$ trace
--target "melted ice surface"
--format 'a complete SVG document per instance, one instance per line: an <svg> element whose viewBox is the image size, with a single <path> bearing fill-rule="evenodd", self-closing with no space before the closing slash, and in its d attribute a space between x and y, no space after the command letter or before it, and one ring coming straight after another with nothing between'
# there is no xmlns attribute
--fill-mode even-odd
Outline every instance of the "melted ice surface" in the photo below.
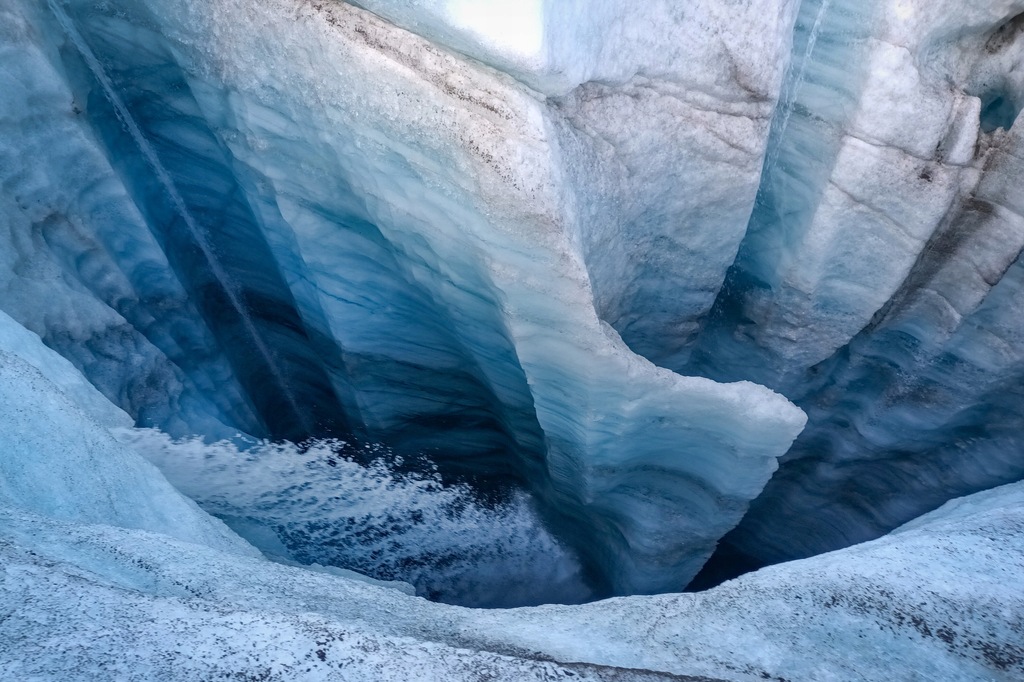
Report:
<svg viewBox="0 0 1024 682"><path fill-rule="evenodd" d="M438 476L410 473L398 474L384 462L384 449L369 452L382 456L367 466L340 455L341 443L321 442L300 448L290 443L263 443L243 448L226 441L206 445L200 438L176 440L157 430L120 429L117 437L159 467L176 487L273 558L354 570L381 579L411 583L420 595L449 603L494 607L560 602L569 603L584 601L590 596L574 555L546 532L527 495L521 492L502 502L484 506L466 485L443 486Z"/></svg>

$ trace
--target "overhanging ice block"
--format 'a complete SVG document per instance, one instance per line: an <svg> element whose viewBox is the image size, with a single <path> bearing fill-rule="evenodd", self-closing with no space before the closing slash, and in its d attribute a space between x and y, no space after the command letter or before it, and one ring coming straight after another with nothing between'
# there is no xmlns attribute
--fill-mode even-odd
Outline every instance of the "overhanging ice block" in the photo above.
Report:
<svg viewBox="0 0 1024 682"><path fill-rule="evenodd" d="M783 398L753 384L720 387L706 380L682 378L635 355L600 320L581 241L580 215L572 211L564 176L572 157L565 156L549 109L528 89L504 75L438 50L429 43L348 5L305 5L298 15L282 0L259 6L230 0L211 6L187 3L147 5L154 21L167 28L180 69L211 131L230 153L233 171L262 207L264 235L292 287L303 318L332 333L345 355L372 348L377 369L338 377L351 382L360 411L382 423L412 422L425 403L451 409L469 368L478 391L511 438L519 468L559 535L570 537L612 592L653 591L684 586L722 534L737 522L803 424L803 414ZM400 393L387 377L388 366L409 367L412 359L426 371L405 372ZM210 62L209 35L232 60ZM382 285L395 292L385 301L359 293ZM256 37L269 29L280 39L269 43ZM131 36L118 16L116 35ZM328 71L306 68L309 63L331 64Z"/></svg>

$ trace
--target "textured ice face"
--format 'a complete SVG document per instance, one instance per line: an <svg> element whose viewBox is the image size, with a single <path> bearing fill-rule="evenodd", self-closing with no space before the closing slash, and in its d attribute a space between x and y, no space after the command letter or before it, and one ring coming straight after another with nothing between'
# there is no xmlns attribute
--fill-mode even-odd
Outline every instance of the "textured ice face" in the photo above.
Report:
<svg viewBox="0 0 1024 682"><path fill-rule="evenodd" d="M15 358L34 368L47 380L69 396L73 404L101 426L108 428L125 428L132 425L131 418L107 399L91 384L82 375L69 361L43 344L39 336L26 329L5 313L0 310L0 347L11 366L20 365Z"/></svg>
<svg viewBox="0 0 1024 682"><path fill-rule="evenodd" d="M464 3L372 0L358 3L409 29L498 68L546 95L561 149L567 184L598 314L618 331L633 350L663 367L682 368L743 237L757 189L771 119L787 63L797 3L780 0L758 3L689 2L684 4L658 0L642 5L616 0L596 2L546 1L527 6L515 2L519 23L473 24L478 13L497 19L514 4L501 2L471 3L477 10L466 13ZM531 50L509 44L521 23L530 25Z"/></svg>
<svg viewBox="0 0 1024 682"><path fill-rule="evenodd" d="M980 143L981 108L1000 96L1005 106L1023 86L1014 66L1021 60L1020 42L1006 36L1018 32L1022 3L1000 2L976 8L907 2L869 3L824 0L803 2L795 36L794 53L766 160L759 201L734 270L734 286L719 306L732 312L724 322L737 327L723 337L709 333L705 342L710 362L777 387L790 387L810 367L829 358L872 321L873 316L900 292L920 254L955 218L978 183L987 145ZM716 347L721 343L742 345L730 353Z"/></svg>
<svg viewBox="0 0 1024 682"><path fill-rule="evenodd" d="M247 3L62 3L11 10L39 39L53 79L88 110L81 152L101 157L168 260L163 272L195 301L192 325L210 333L211 357L231 370L217 381L173 353L173 344L154 333L155 356L194 383L201 379L226 409L200 414L167 409L165 420L213 417L250 433L297 438L324 434L384 441L403 454L427 454L448 475L470 475L494 489L517 481L532 492L548 526L575 549L598 592L652 592L683 588L757 495L805 421L801 411L761 386L680 376L634 353L607 322L609 306L629 307L627 299L683 303L683 326L706 311L737 246L755 189L774 91L782 72L785 21L764 48L774 69L760 65L732 106L736 115L720 160L689 127L697 119L720 125L706 109L740 86L745 70L710 93L686 85L711 76L696 69L673 80L651 71L603 92L574 91L551 103L509 76L453 55L362 10L341 4ZM692 229L691 254L647 264L644 244L670 244ZM674 219L707 204L721 210L722 224L682 226ZM660 323L653 317L639 326L610 319L628 338L648 338ZM684 16L667 16L666 41L694 28ZM741 191L725 185L726 166L743 168ZM648 190L659 197L633 196L619 213L600 208ZM679 202L666 190L669 182L692 186ZM130 254L114 253L115 269L135 268ZM612 228L633 220L635 244ZM183 380L174 397L206 394ZM55 326L86 338L89 333L60 320ZM644 122L644 136L627 136L632 121ZM699 296L664 287L671 279ZM634 184L619 183L625 166ZM637 65L652 57L638 48ZM660 145L664 134L680 145Z"/></svg>
<svg viewBox="0 0 1024 682"><path fill-rule="evenodd" d="M597 592L662 591L682 587L729 529L728 550L756 563L812 554L874 537L952 497L1024 476L1020 456L1020 215L1021 1L1001 0L976 7L902 1L649 2L363 2L368 11L334 2L89 2L20 0L4 6L3 85L19 95L0 104L1 308L60 352L137 421L179 435L336 436L356 442L384 442L399 454L435 462L445 483L469 481L496 500L529 489L546 529L576 551ZM773 479L776 463L805 423L801 411L773 390L796 402L812 419Z"/></svg>

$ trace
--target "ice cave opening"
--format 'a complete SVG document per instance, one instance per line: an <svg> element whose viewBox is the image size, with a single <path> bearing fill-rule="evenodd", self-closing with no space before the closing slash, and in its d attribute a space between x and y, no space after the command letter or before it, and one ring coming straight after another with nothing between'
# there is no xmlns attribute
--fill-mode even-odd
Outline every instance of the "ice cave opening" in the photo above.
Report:
<svg viewBox="0 0 1024 682"><path fill-rule="evenodd" d="M1022 107L1015 102L1012 94L1004 91L995 91L982 98L982 106L980 118L981 131L990 133L998 129L1009 130L1018 116Z"/></svg>

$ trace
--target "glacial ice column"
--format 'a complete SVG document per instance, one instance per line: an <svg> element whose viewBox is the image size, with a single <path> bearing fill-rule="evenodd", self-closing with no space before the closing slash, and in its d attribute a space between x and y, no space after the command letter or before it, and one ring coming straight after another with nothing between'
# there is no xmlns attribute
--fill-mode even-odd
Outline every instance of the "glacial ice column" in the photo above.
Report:
<svg viewBox="0 0 1024 682"><path fill-rule="evenodd" d="M770 562L804 556L873 538L955 496L982 490L1023 477L1024 398L1020 388L1024 373L1024 355L1019 339L1024 338L1024 198L1019 190L1024 173L1024 117L1010 131L998 130L980 140L979 165L983 177L913 268L905 286L869 331L852 340L845 355L831 366L828 382L809 391L803 402L811 422L787 457L787 462L730 541Z"/></svg>
<svg viewBox="0 0 1024 682"><path fill-rule="evenodd" d="M901 287L921 253L978 181L976 146L979 130L980 96L989 97L979 76L990 53L983 38L1024 8L1019 2L996 2L968 8L956 3L879 2L863 3L846 0L808 0L802 4L794 46L794 56L772 132L758 204L727 289L718 304L726 330L706 333L701 345L713 376L741 375L784 390L798 386L806 369L830 357L866 326Z"/></svg>
<svg viewBox="0 0 1024 682"><path fill-rule="evenodd" d="M807 556L876 537L955 496L1018 480L1024 475L1022 430L1020 291L1024 224L1021 108L1024 102L1024 2L997 2L969 8L956 3L882 3L862 20L859 45L836 43L827 27L850 20L851 13L809 15L801 25L806 32L819 21L818 56L802 71L807 81L788 85L800 91L784 132L776 131L759 209L734 273L732 293L720 299L721 326L702 340L704 367L713 378L756 377L780 389L808 411L809 423L760 499L725 544L760 563ZM867 68L856 83L834 65L837 48L863 53ZM872 188L838 214L822 212L838 186ZM845 114L829 108L838 101L817 96L824 85L845 92ZM864 151L855 173L848 153L826 154L827 143ZM813 281L817 272L827 276L799 293L779 279ZM813 184L828 163L827 183Z"/></svg>
<svg viewBox="0 0 1024 682"><path fill-rule="evenodd" d="M278 300L297 315L307 340L319 338L340 360L322 367L372 434L397 429L414 441L437 427L458 426L450 443L467 469L486 472L502 447L519 459L508 464L534 490L554 528L576 545L605 588L617 592L649 592L682 588L763 487L805 420L801 411L760 385L681 377L634 354L598 315L578 189L566 180L577 157L559 132L565 121L535 92L507 76L450 53L348 4L217 2L113 3L100 12L90 2L61 5L113 85L120 101L188 204L216 217L201 183L231 189L233 219L207 224L226 244L256 234L288 289L263 287L265 305ZM168 61L152 63L141 86L125 61L136 51ZM160 110L147 101L144 87L159 87L159 73L176 85ZM232 273L257 284L261 263L237 263ZM281 348L298 356L298 334ZM175 160L203 159L193 172ZM471 460L474 446L487 456L481 463ZM431 441L443 459L446 441ZM166 116L168 105L183 115Z"/></svg>
<svg viewBox="0 0 1024 682"><path fill-rule="evenodd" d="M468 1L361 0L357 3L409 29L502 70L543 95L557 132L577 227L576 232L594 292L597 314L616 329L630 348L659 365L676 371L684 366L745 233L759 183L770 123L787 65L797 2L789 0L747 3L602 0Z"/></svg>

